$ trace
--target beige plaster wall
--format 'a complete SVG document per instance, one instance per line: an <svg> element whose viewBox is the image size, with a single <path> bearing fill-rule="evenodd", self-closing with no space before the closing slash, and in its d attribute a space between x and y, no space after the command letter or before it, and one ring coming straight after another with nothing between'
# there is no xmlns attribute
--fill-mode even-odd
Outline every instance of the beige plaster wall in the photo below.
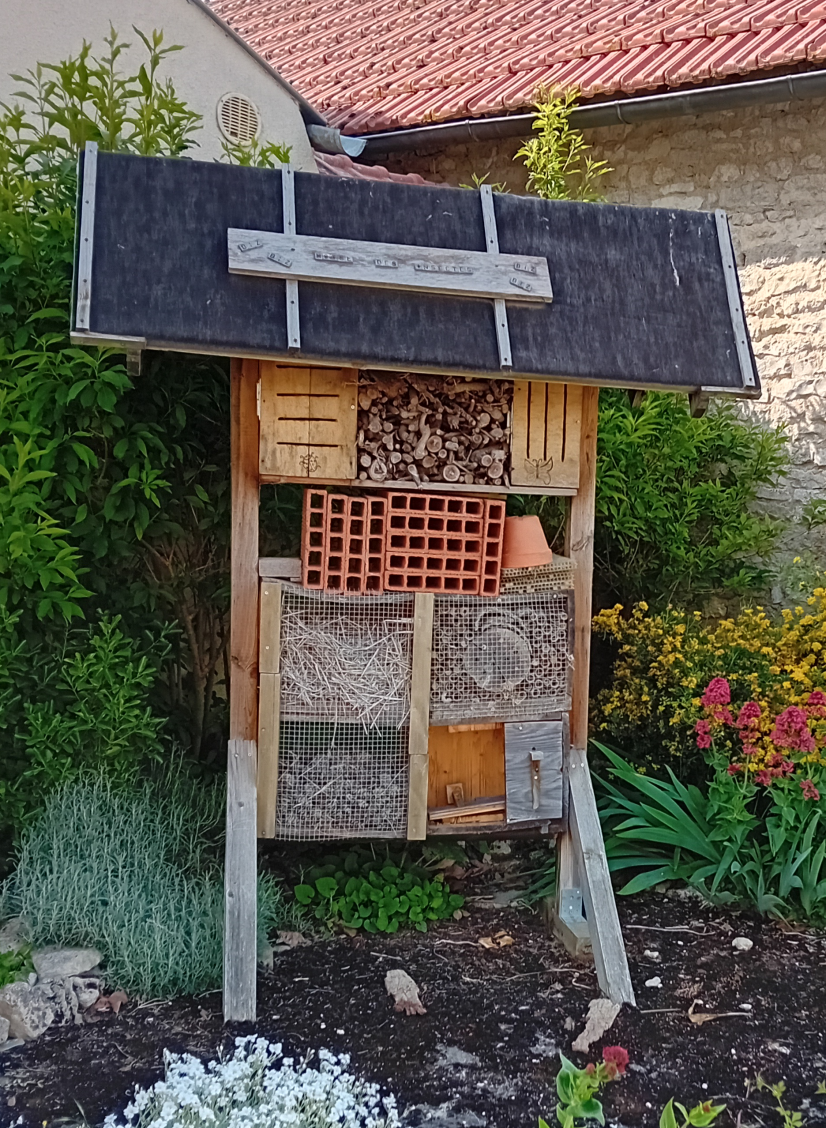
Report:
<svg viewBox="0 0 826 1128"><path fill-rule="evenodd" d="M306 171L317 172L298 104L273 76L197 5L187 0L0 0L0 102L10 102L19 86L10 76L32 70L38 62L54 63L77 53L84 39L91 42L96 53L105 50L103 39L112 23L122 41L133 44L123 67L133 74L145 59L145 50L133 31L133 24L146 34L157 28L163 31L166 44L182 44L186 49L168 57L159 74L171 77L179 95L203 117L202 128L196 135L197 148L190 151L196 159L212 160L221 157L221 140L216 113L219 97L234 91L249 98L258 107L262 120L261 140L291 145L293 165Z"/></svg>
<svg viewBox="0 0 826 1128"><path fill-rule="evenodd" d="M700 209L724 208L730 217L749 324L763 387L762 399L748 409L768 425L784 424L790 437L793 467L782 487L763 496L765 508L794 522L784 537L785 554L790 557L807 548L823 559L826 554L824 530L807 531L798 523L806 500L826 497L826 100L814 100L591 131L587 136L598 157L607 159L614 170L605 180L606 195L614 203ZM490 173L490 181L505 180L512 191L524 191L525 169L512 159L519 142L465 145L435 156L404 157L404 168L435 180L456 184L468 181L471 173Z"/></svg>

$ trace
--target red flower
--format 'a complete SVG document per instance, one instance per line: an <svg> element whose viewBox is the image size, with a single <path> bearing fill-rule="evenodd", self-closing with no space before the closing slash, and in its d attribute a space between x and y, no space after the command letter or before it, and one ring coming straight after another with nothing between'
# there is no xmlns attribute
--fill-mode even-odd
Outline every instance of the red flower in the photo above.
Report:
<svg viewBox="0 0 826 1128"><path fill-rule="evenodd" d="M815 690L810 693L807 703L812 706L822 706L826 705L826 694L819 690Z"/></svg>
<svg viewBox="0 0 826 1128"><path fill-rule="evenodd" d="M804 752L813 752L815 748L815 741L808 727L808 719L804 710L796 706L790 706L776 717L775 726L770 735L771 741L779 747L787 748Z"/></svg>
<svg viewBox="0 0 826 1128"><path fill-rule="evenodd" d="M729 705L731 701L730 687L726 678L718 677L711 680L706 689L701 700L704 707L709 708L721 705Z"/></svg>
<svg viewBox="0 0 826 1128"><path fill-rule="evenodd" d="M736 723L739 728L755 725L762 715L761 707L756 701L748 701L740 709Z"/></svg>
<svg viewBox="0 0 826 1128"><path fill-rule="evenodd" d="M742 765L736 764L730 764L727 769L728 774L731 776L735 775L743 769Z"/></svg>
<svg viewBox="0 0 826 1128"><path fill-rule="evenodd" d="M820 794L811 779L800 781L800 786L803 791L803 795L804 799L818 801L820 798Z"/></svg>
<svg viewBox="0 0 826 1128"><path fill-rule="evenodd" d="M619 1046L610 1046L603 1049L603 1059L606 1065L614 1065L617 1071L620 1075L624 1074L629 1063L629 1054L625 1049Z"/></svg>
<svg viewBox="0 0 826 1128"><path fill-rule="evenodd" d="M593 1063L588 1063L585 1067L585 1072L588 1074L594 1074L596 1068Z"/></svg>
<svg viewBox="0 0 826 1128"><path fill-rule="evenodd" d="M758 754L758 748L754 745L747 743L743 743L743 754L748 757Z"/></svg>
<svg viewBox="0 0 826 1128"><path fill-rule="evenodd" d="M726 707L714 709L713 716L716 721L730 725L735 724L730 710Z"/></svg>
<svg viewBox="0 0 826 1128"><path fill-rule="evenodd" d="M696 742L698 747L702 749L711 747L710 722L706 719L701 719L696 722L695 727L695 731L697 734L697 738Z"/></svg>
<svg viewBox="0 0 826 1128"><path fill-rule="evenodd" d="M755 774L755 782L768 787L772 782L772 775L770 771L766 770L761 770Z"/></svg>

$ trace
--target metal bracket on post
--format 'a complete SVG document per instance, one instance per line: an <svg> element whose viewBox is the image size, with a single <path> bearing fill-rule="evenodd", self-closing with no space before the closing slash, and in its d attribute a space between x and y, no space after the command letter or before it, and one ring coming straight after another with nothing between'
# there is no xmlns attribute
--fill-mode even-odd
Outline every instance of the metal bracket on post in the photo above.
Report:
<svg viewBox="0 0 826 1128"><path fill-rule="evenodd" d="M494 302L494 306L496 333L501 369L512 369L512 356L506 305L504 298L497 298ZM491 186L483 184L480 188L481 201L487 253L499 254L499 244Z"/></svg>
<svg viewBox="0 0 826 1128"><path fill-rule="evenodd" d="M286 308L287 346L290 351L299 350L301 345L299 307L298 282L294 279L286 279ZM281 167L283 217L284 233L290 235L296 234L294 169L287 163Z"/></svg>
<svg viewBox="0 0 826 1128"><path fill-rule="evenodd" d="M78 250L77 285L75 327L80 330L89 330L90 324L93 247L97 165L98 145L92 141L85 144L81 201L81 215Z"/></svg>
<svg viewBox="0 0 826 1128"><path fill-rule="evenodd" d="M582 891L578 886L559 889L554 925L554 931L565 947L574 958L588 959L592 958L592 947L589 929L583 913L583 902Z"/></svg>

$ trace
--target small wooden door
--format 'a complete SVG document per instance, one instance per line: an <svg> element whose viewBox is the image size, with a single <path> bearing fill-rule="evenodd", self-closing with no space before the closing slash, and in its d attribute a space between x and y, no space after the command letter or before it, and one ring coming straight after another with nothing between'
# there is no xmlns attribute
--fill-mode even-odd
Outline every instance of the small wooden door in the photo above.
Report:
<svg viewBox="0 0 826 1128"><path fill-rule="evenodd" d="M583 390L581 386L534 381L515 381L512 426L511 482L513 486L531 486L575 489L579 487L580 440Z"/></svg>
<svg viewBox="0 0 826 1128"><path fill-rule="evenodd" d="M260 473L264 479L308 480L349 482L356 477L357 370L313 367L288 367L269 362L260 362Z"/></svg>

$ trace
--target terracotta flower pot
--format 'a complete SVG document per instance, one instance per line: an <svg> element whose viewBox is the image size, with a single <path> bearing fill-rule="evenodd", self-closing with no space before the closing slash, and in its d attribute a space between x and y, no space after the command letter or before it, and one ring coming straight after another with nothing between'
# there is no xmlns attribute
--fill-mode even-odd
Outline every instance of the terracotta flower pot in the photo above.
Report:
<svg viewBox="0 0 826 1128"><path fill-rule="evenodd" d="M548 545L539 517L533 516L509 517L505 520L504 529L502 563L502 568L526 568L552 563L553 555Z"/></svg>

